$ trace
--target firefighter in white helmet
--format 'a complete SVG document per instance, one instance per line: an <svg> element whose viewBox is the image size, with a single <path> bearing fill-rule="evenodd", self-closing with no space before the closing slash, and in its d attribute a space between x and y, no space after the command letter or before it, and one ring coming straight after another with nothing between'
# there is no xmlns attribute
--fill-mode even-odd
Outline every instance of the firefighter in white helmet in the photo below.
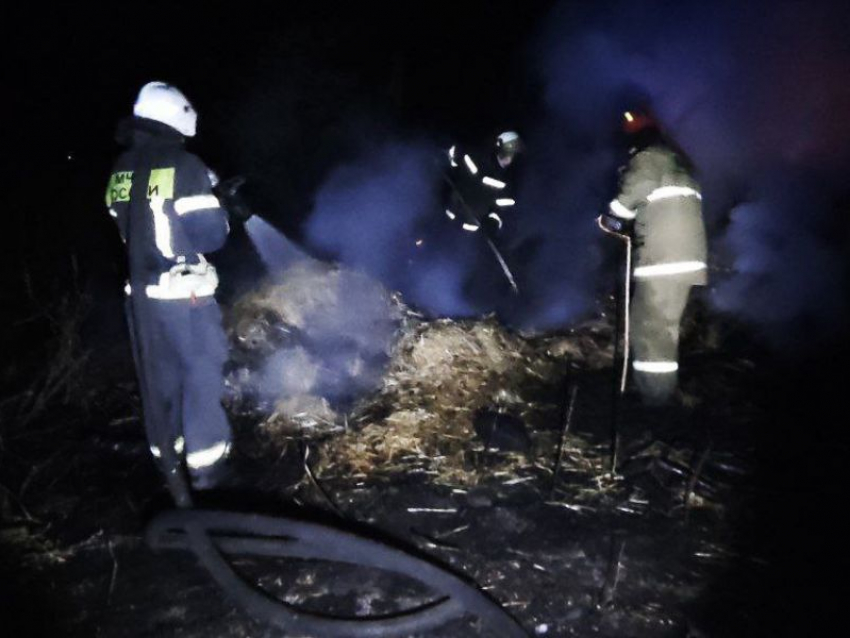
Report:
<svg viewBox="0 0 850 638"><path fill-rule="evenodd" d="M196 490L213 487L220 476L231 445L231 429L220 401L223 388L222 368L227 356L227 346L215 294L218 284L217 272L205 255L222 247L229 232L228 215L213 190L218 180L199 158L184 149L184 140L196 134L197 113L180 90L163 82L150 82L140 89L131 117L119 125L118 142L127 148L116 160L106 192L106 206L116 222L128 254L127 313L142 398L146 431L151 451L166 476L172 494L181 506L190 502L181 477L185 467Z"/></svg>
<svg viewBox="0 0 850 638"><path fill-rule="evenodd" d="M636 387L647 404L666 403L677 386L680 322L693 286L702 286L707 284L707 255L706 236L702 213L702 195L688 158L663 136L653 117L646 111L628 111L623 116L623 127L631 157L621 176L619 195L611 201L608 214L600 220L604 229L630 235L635 245L635 262L632 274L635 288L630 307L630 337L633 355L631 364Z"/></svg>

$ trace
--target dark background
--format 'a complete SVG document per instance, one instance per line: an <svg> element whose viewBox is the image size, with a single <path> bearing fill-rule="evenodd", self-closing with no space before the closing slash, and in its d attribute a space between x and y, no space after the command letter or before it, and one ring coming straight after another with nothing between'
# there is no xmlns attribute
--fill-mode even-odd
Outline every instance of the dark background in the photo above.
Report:
<svg viewBox="0 0 850 638"><path fill-rule="evenodd" d="M75 4L45 10L30 6L5 21L4 66L9 72L5 101L10 114L4 136L12 173L3 197L6 216L2 240L2 293L7 311L32 296L52 298L71 285L70 276L100 303L111 302L101 317L106 323L120 322L120 289L124 266L123 249L103 206L104 184L119 146L112 141L116 121L130 113L138 88L150 80L165 80L183 89L199 110L199 135L188 145L222 176L245 174L250 203L296 240L315 191L328 172L363 149L399 134L419 135L436 142L481 138L508 122L516 128L521 117L528 117L536 88L524 77L528 39L551 2L511 2L423 3L419 5L315 2L305 6L288 3L148 3L95 8ZM255 258L238 233L221 257L226 269L250 272ZM120 326L110 333L121 336Z"/></svg>

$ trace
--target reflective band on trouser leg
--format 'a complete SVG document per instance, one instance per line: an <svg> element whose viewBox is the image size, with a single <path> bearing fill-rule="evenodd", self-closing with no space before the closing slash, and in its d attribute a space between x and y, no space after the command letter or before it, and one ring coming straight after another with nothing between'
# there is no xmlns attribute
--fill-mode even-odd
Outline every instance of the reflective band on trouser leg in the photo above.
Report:
<svg viewBox="0 0 850 638"><path fill-rule="evenodd" d="M664 199L679 197L694 197L701 200L701 194L693 188L681 186L664 186L656 189L647 196L647 201L652 202Z"/></svg>
<svg viewBox="0 0 850 638"><path fill-rule="evenodd" d="M221 441L207 448L191 452L187 454L186 459L188 467L192 469L201 469L209 467L221 460L227 455L230 446L229 442Z"/></svg>
<svg viewBox="0 0 850 638"><path fill-rule="evenodd" d="M629 209L617 200L615 199L610 202L609 207L610 212L615 216L622 219L634 219L636 216L636 211Z"/></svg>
<svg viewBox="0 0 850 638"><path fill-rule="evenodd" d="M664 276L696 272L705 269L707 266L705 262L699 261L679 261L657 264L640 266L634 269L634 277L639 278L644 278Z"/></svg>
<svg viewBox="0 0 850 638"><path fill-rule="evenodd" d="M679 367L678 363L675 361L642 361L636 360L631 364L636 371L651 373L656 373L660 374L676 372Z"/></svg>
<svg viewBox="0 0 850 638"><path fill-rule="evenodd" d="M456 217L456 216L451 210L447 209L445 211L446 215L450 220L454 220Z"/></svg>
<svg viewBox="0 0 850 638"><path fill-rule="evenodd" d="M691 285L673 277L635 278L635 289L630 310L631 322L631 344L633 351L632 369L635 386L643 401L649 404L662 404L673 396L677 386L679 369L678 360L678 347L681 317L686 304Z"/></svg>
<svg viewBox="0 0 850 638"><path fill-rule="evenodd" d="M173 446L174 451L179 455L183 453L185 444L184 437L180 436L175 439ZM150 445L150 450L153 456L158 459L162 457L161 451L159 447L154 445Z"/></svg>
<svg viewBox="0 0 850 638"><path fill-rule="evenodd" d="M195 196L190 196L177 199L174 204L175 212L180 216L193 212L201 210L216 209L220 207L220 201L213 195L199 195Z"/></svg>
<svg viewBox="0 0 850 638"><path fill-rule="evenodd" d="M512 198L499 198L495 200L496 205L500 207L506 207L515 205L515 200Z"/></svg>
<svg viewBox="0 0 850 638"><path fill-rule="evenodd" d="M474 175L478 173L478 168L474 162L469 155L464 155L464 161L470 173Z"/></svg>
<svg viewBox="0 0 850 638"><path fill-rule="evenodd" d="M480 226L476 224L464 223L462 226L463 229L470 232L474 232L478 230Z"/></svg>
<svg viewBox="0 0 850 638"><path fill-rule="evenodd" d="M482 179L483 184L499 190L506 188L506 183L504 182L488 176L484 176Z"/></svg>

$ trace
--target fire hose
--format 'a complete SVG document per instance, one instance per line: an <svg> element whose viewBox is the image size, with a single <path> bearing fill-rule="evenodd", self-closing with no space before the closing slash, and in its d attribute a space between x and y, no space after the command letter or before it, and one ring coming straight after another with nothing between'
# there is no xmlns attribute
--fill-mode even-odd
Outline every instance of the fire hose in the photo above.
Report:
<svg viewBox="0 0 850 638"><path fill-rule="evenodd" d="M469 582L434 563L383 543L326 525L287 518L228 512L184 509L163 512L149 524L146 535L149 545L156 550L178 549L191 551L229 598L256 620L285 631L318 637L379 638L399 637L431 630L468 614L476 615L497 637L518 638L529 636L515 619ZM305 610L272 598L265 592L250 585L234 572L224 555L244 555L322 560L374 568L408 577L424 584L439 594L439 598L415 608L389 615L340 617Z"/></svg>
<svg viewBox="0 0 850 638"><path fill-rule="evenodd" d="M472 583L433 561L385 543L327 525L288 517L275 517L257 514L192 509L191 493L179 457L166 445L162 450L164 464L175 468L168 476L168 487L181 508L161 513L150 522L146 531L146 540L153 550L181 550L191 552L229 599L257 621L291 633L319 638L398 638L435 629L452 620L473 614L499 638L527 638L528 634L516 620ZM233 570L225 555L318 560L373 568L407 577L425 585L438 595L434 600L414 608L379 616L338 616L306 610L274 598L262 589L250 585Z"/></svg>

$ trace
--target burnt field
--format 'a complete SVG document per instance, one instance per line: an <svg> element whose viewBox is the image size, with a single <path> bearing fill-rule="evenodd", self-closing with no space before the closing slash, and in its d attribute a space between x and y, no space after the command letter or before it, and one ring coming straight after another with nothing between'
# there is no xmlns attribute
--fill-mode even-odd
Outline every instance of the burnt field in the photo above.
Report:
<svg viewBox="0 0 850 638"><path fill-rule="evenodd" d="M619 406L618 472L609 472L612 407L611 320L601 313L571 332L527 338L506 331L494 319L405 323L380 387L344 409L302 402L261 413L248 409L237 391L227 398L237 429L238 484L232 490L201 498L198 506L285 515L327 522L399 544L467 576L521 623L531 636L691 636L818 635L839 620L840 588L834 579L845 563L839 526L847 437L840 430L841 379L823 361L843 355L838 349L821 358L781 361L754 347L747 331L705 314L684 341L682 392L674 407L649 409L628 393ZM257 624L230 603L188 552L150 550L142 536L147 521L170 505L144 441L132 367L124 344L86 348L73 338L73 312L54 324L68 327L46 342L51 364L28 383L7 384L0 444L0 548L3 568L1 624L18 636L272 636L284 634ZM233 562L238 572L279 599L328 614L386 614L431 600L434 594L415 582L372 569L307 560L240 557ZM526 426L508 445L495 445L481 425L490 408ZM459 636L488 635L469 617L426 635Z"/></svg>
<svg viewBox="0 0 850 638"><path fill-rule="evenodd" d="M5 182L0 268L0 637L307 637L259 622L216 583L202 555L174 547L207 543L207 556L250 545L268 551L226 556L233 570L270 599L322 615L388 618L411 609L451 609L453 620L419 637L516 636L511 618L530 636L707 638L845 635L846 491L850 432L846 425L850 239L850 100L847 2L608 2L469 0L462 3L176 3L120 14L76 4L16 7L5 45L10 125L3 130L13 175ZM180 91L197 134L185 146L207 168L201 183L242 184L244 202L221 202L231 215L227 245L209 255L221 278L216 292L230 349L222 400L234 427L233 474L227 488L196 496L196 516L238 512L320 523L358 535L364 545L403 549L411 562L470 587L467 599L404 576L347 562L342 542L335 563L316 560L321 548L295 539L302 558L274 557L272 534L225 538L226 534L146 535L174 506L148 447L124 311L128 256L103 197L121 152L115 126L134 115L142 87L161 81ZM631 387L619 397L614 305L645 244L611 238L598 224L621 195L633 152L643 145L623 125L642 113L682 161L674 176L645 193L699 199L708 253L655 264L708 269L708 285L692 294L682 325L680 389L668 408L649 408ZM453 163L488 190L487 205L472 216L498 223L490 231L457 218ZM471 599L493 607L504 626L455 613ZM502 167L501 140L520 142L521 153ZM625 207L638 228L645 217L642 203Z"/></svg>

